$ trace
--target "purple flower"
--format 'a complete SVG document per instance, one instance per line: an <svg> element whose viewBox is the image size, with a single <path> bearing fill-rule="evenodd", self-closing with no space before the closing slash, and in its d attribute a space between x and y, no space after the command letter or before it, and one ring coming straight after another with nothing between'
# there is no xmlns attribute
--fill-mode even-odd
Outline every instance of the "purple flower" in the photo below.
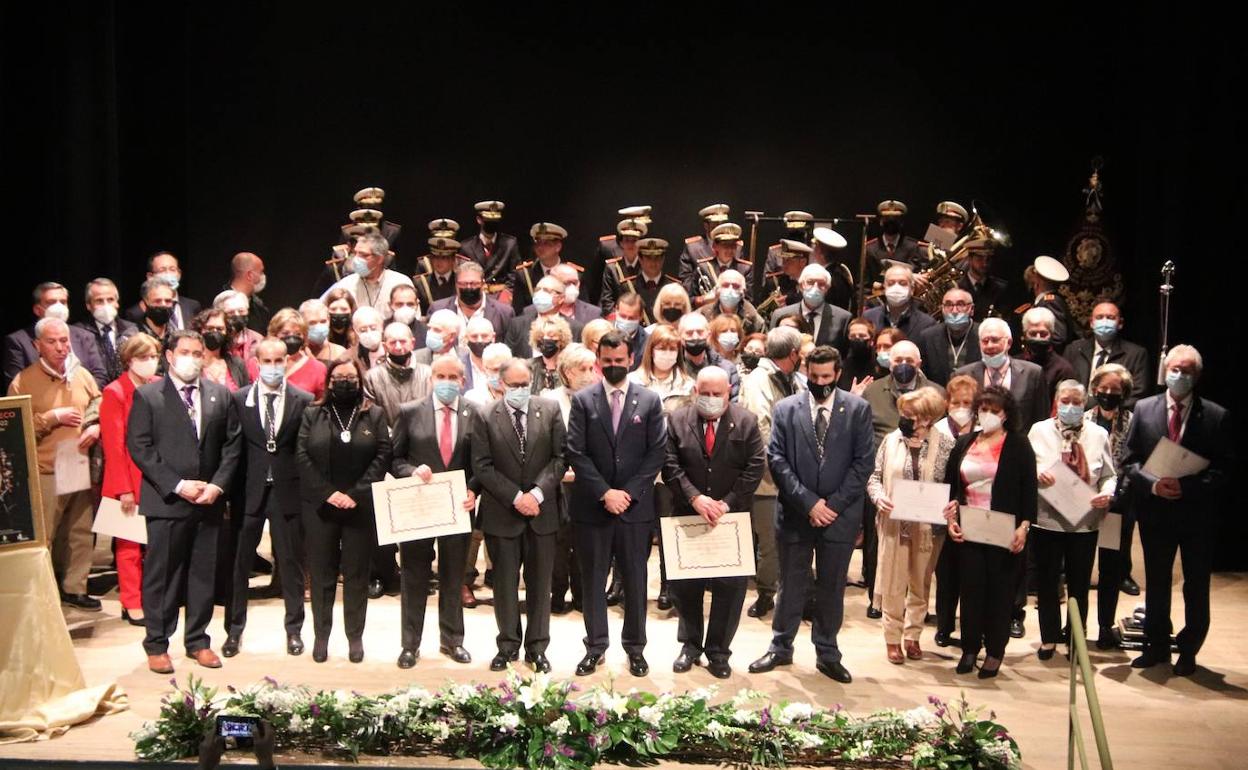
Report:
<svg viewBox="0 0 1248 770"><path fill-rule="evenodd" d="M577 711L577 707L575 703L569 702L565 702L562 707L562 710L568 713L574 713Z"/></svg>
<svg viewBox="0 0 1248 770"><path fill-rule="evenodd" d="M596 726L601 726L605 725L608 719L608 716L606 712L602 710L595 711L594 720Z"/></svg>
<svg viewBox="0 0 1248 770"><path fill-rule="evenodd" d="M766 707L760 712L759 719L759 723L762 728L768 726L771 721L770 708Z"/></svg>
<svg viewBox="0 0 1248 770"><path fill-rule="evenodd" d="M273 686L277 686L278 682L272 677L266 675L262 680Z"/></svg>
<svg viewBox="0 0 1248 770"><path fill-rule="evenodd" d="M646 733L648 740L655 741L659 738L657 730L649 729Z"/></svg>
<svg viewBox="0 0 1248 770"><path fill-rule="evenodd" d="M488 686L483 683L476 684L476 689L478 693L483 693L488 690Z"/></svg>
<svg viewBox="0 0 1248 770"><path fill-rule="evenodd" d="M575 754L574 750L570 747L566 745L561 745L559 748L559 753L566 757L571 757Z"/></svg>
<svg viewBox="0 0 1248 770"><path fill-rule="evenodd" d="M999 740L1009 740L1009 734L1003 730L996 732L995 737Z"/></svg>
<svg viewBox="0 0 1248 770"><path fill-rule="evenodd" d="M946 710L944 706L942 706L936 710L935 715L939 719L944 717L946 713Z"/></svg>
<svg viewBox="0 0 1248 770"><path fill-rule="evenodd" d="M599 744L599 737L595 734L589 734L587 741L590 748L596 748Z"/></svg>
<svg viewBox="0 0 1248 770"><path fill-rule="evenodd" d="M553 756L555 751L554 747L551 743L547 742L544 746L543 751L543 757L549 758Z"/></svg>
<svg viewBox="0 0 1248 770"><path fill-rule="evenodd" d="M176 677L171 677L169 680L170 685L176 688L177 686L177 681Z"/></svg>
<svg viewBox="0 0 1248 770"><path fill-rule="evenodd" d="M184 703L187 708L194 708L194 701L191 695L188 694L184 696Z"/></svg>
<svg viewBox="0 0 1248 770"><path fill-rule="evenodd" d="M942 703L941 699L937 696L933 695L928 695L928 701L931 705L940 706Z"/></svg>
<svg viewBox="0 0 1248 770"><path fill-rule="evenodd" d="M316 704L314 703L310 705L310 712L311 716L315 717L319 717L321 713L321 708Z"/></svg>
<svg viewBox="0 0 1248 770"><path fill-rule="evenodd" d="M581 690L580 686L574 682L566 682L566 690L574 692Z"/></svg>

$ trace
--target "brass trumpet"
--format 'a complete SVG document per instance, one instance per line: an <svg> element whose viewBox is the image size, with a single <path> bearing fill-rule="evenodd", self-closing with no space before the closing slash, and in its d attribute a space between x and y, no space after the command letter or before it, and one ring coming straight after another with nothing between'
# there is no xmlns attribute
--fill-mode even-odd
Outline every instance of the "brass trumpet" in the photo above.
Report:
<svg viewBox="0 0 1248 770"><path fill-rule="evenodd" d="M944 294L950 289L955 288L965 273L967 260L972 251L991 250L1008 247L1011 243L1011 237L1002 229L986 225L976 203L972 203L972 215L960 236L946 252L930 242L927 247L929 268L921 274L925 287L915 295L925 311L934 315L940 314Z"/></svg>

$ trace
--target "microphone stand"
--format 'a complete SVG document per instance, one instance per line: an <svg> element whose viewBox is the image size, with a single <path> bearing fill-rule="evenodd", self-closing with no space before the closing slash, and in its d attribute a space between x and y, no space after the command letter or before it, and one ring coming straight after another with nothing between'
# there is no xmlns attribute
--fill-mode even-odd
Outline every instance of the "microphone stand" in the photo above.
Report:
<svg viewBox="0 0 1248 770"><path fill-rule="evenodd" d="M1160 297L1160 352L1158 362L1157 383L1160 387L1165 385L1165 367L1164 363L1168 348L1168 331L1170 316L1170 298L1174 288L1171 282L1175 271L1174 261L1167 260L1162 266L1161 271L1163 282L1159 287Z"/></svg>
<svg viewBox="0 0 1248 770"><path fill-rule="evenodd" d="M757 229L760 222L786 222L783 216L765 216L764 212L748 210L743 214L750 223L749 261L752 265L751 292L756 302L760 300L765 276L765 252L762 256L756 255ZM866 231L870 221L877 217L873 214L860 214L849 217L811 217L814 223L834 225L849 223L861 223L862 227L861 239L862 245L860 263L859 283L862 284L862 274L865 273L866 257L865 245L866 241ZM859 308L862 303L862 288L859 290Z"/></svg>

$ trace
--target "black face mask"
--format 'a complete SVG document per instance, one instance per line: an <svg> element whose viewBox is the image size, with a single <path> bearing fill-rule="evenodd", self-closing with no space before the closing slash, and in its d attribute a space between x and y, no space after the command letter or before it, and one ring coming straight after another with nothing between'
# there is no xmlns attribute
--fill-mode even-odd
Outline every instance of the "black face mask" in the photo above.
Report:
<svg viewBox="0 0 1248 770"><path fill-rule="evenodd" d="M661 309L660 313L663 320L669 323L677 323L683 314L682 308L676 307L666 307Z"/></svg>
<svg viewBox="0 0 1248 770"><path fill-rule="evenodd" d="M893 367L891 373L895 381L903 385L907 385L914 381L917 374L917 369L914 365L907 363L899 363Z"/></svg>
<svg viewBox="0 0 1248 770"><path fill-rule="evenodd" d="M908 438L913 437L916 431L915 419L904 416L899 417L898 427L903 437Z"/></svg>
<svg viewBox="0 0 1248 770"><path fill-rule="evenodd" d="M411 352L401 354L389 353L388 358L391 363L397 366L406 367L411 357Z"/></svg>
<svg viewBox="0 0 1248 770"><path fill-rule="evenodd" d="M229 330L232 334L237 334L247 327L248 317L249 316L244 315L240 316L226 316L226 323Z"/></svg>
<svg viewBox="0 0 1248 770"><path fill-rule="evenodd" d="M882 218L881 225L881 229L883 233L891 236L901 233L902 229L902 224L899 218L894 217Z"/></svg>
<svg viewBox="0 0 1248 770"><path fill-rule="evenodd" d="M1115 411L1123 405L1124 398L1123 394L1119 393L1097 392L1095 397L1099 406L1108 411Z"/></svg>
<svg viewBox="0 0 1248 770"><path fill-rule="evenodd" d="M542 356L546 358L550 358L556 355L559 351L559 340L543 339L538 341L538 349Z"/></svg>
<svg viewBox="0 0 1248 770"><path fill-rule="evenodd" d="M172 310L170 307L158 307L148 306L145 312L146 318L152 322L155 326L163 326L167 324L171 316Z"/></svg>
<svg viewBox="0 0 1248 770"><path fill-rule="evenodd" d="M360 392L360 387L357 381L332 381L330 384L330 397L333 402L340 405L347 404L351 404L359 400Z"/></svg>
<svg viewBox="0 0 1248 770"><path fill-rule="evenodd" d="M225 342L225 333L217 330L204 331L202 335L205 347L209 350L214 351L220 350L223 346Z"/></svg>
<svg viewBox="0 0 1248 770"><path fill-rule="evenodd" d="M350 327L351 321L351 315L346 313L334 313L329 315L329 321L331 329L338 331L345 331Z"/></svg>
<svg viewBox="0 0 1248 770"><path fill-rule="evenodd" d="M482 355L484 350L491 343L481 342L470 342L467 344L473 356L479 359Z"/></svg>
<svg viewBox="0 0 1248 770"><path fill-rule="evenodd" d="M1052 349L1053 345L1051 340L1027 339L1024 343L1026 349L1030 357L1034 360L1043 360L1047 359Z"/></svg>
<svg viewBox="0 0 1248 770"><path fill-rule="evenodd" d="M707 350L707 340L688 340L683 343L685 351L688 355L696 357L704 354Z"/></svg>
<svg viewBox="0 0 1248 770"><path fill-rule="evenodd" d="M823 402L832 394L836 386L835 382L823 384L816 384L812 381L808 380L807 385L809 391L816 402Z"/></svg>
<svg viewBox="0 0 1248 770"><path fill-rule="evenodd" d="M481 226L482 232L491 235L495 234L498 229L498 225L496 221L492 220L483 220Z"/></svg>
<svg viewBox="0 0 1248 770"><path fill-rule="evenodd" d="M751 353L742 353L741 358L746 368L751 370L757 367L761 357L759 354Z"/></svg>
<svg viewBox="0 0 1248 770"><path fill-rule="evenodd" d="M618 385L624 381L628 373L627 367L623 366L603 366L603 375L605 380L612 385Z"/></svg>
<svg viewBox="0 0 1248 770"><path fill-rule="evenodd" d="M861 359L869 357L871 350L871 344L869 339L850 339L849 344L848 353L849 357L856 359Z"/></svg>
<svg viewBox="0 0 1248 770"><path fill-rule="evenodd" d="M480 303L482 296L482 288L466 288L458 290L458 298L461 303L470 306L474 306Z"/></svg>
<svg viewBox="0 0 1248 770"><path fill-rule="evenodd" d="M305 342L303 337L298 335L289 335L282 338L288 355L296 355L303 347Z"/></svg>

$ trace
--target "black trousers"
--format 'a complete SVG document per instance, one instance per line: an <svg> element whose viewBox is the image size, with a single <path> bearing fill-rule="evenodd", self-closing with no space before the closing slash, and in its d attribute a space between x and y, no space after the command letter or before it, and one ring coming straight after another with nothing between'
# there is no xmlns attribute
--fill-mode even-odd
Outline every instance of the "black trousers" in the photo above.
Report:
<svg viewBox="0 0 1248 770"><path fill-rule="evenodd" d="M401 643L404 649L418 650L421 644L427 605L435 538L399 543L401 558ZM471 533L436 538L438 577L439 581L438 602L439 637L441 646L461 646L465 637L461 587L466 569L466 556Z"/></svg>
<svg viewBox="0 0 1248 770"><path fill-rule="evenodd" d="M862 557L862 575L868 593L869 603L873 601L878 558L878 531L875 524L877 509L868 496L864 501Z"/></svg>
<svg viewBox="0 0 1248 770"><path fill-rule="evenodd" d="M370 557L376 542L374 517L371 508L360 507L339 513L325 510L325 503L318 512L303 516L311 582L311 599L315 638L326 638L331 634L338 573L343 575L343 613L347 639L362 639L367 611L367 588L370 566Z"/></svg>
<svg viewBox="0 0 1248 770"><path fill-rule="evenodd" d="M710 661L727 661L731 654L731 643L738 628L748 583L748 577L735 577L674 580L669 584L669 592L677 611L679 620L677 638L682 645L682 650L696 658L704 652ZM708 589L711 595L709 619L704 625L704 596Z"/></svg>
<svg viewBox="0 0 1248 770"><path fill-rule="evenodd" d="M1035 565L1033 553L1032 538L1028 537L1023 550L1018 554L1020 565L1014 578L1011 620L1025 620L1029 577L1034 579L1035 571Z"/></svg>
<svg viewBox="0 0 1248 770"><path fill-rule="evenodd" d="M563 599L570 589L573 602L579 604L582 598L582 593L579 560L575 546L575 526L572 522L567 507L572 485L564 482L560 499L560 525L556 535L553 558L551 581L552 596Z"/></svg>
<svg viewBox="0 0 1248 770"><path fill-rule="evenodd" d="M937 619L937 633L952 635L955 630L960 591L960 560L959 551L961 544L946 537L935 568L936 585L936 594L935 603Z"/></svg>
<svg viewBox="0 0 1248 770"><path fill-rule="evenodd" d="M1140 533L1144 554L1146 583L1144 628L1147 648L1169 654L1169 645L1172 575L1176 553L1181 553L1182 559L1185 626L1174 638L1181 655L1195 656L1202 647L1210 626L1210 583L1215 527L1203 515L1197 514L1194 520L1180 521L1181 515L1159 516L1152 514L1139 517Z"/></svg>
<svg viewBox="0 0 1248 770"><path fill-rule="evenodd" d="M1092 570L1098 536L1098 532L1058 532L1032 527L1030 535L1037 572L1037 602L1042 644L1057 644L1063 627L1060 605L1060 586L1064 566L1068 597L1078 602L1080 618L1087 634L1088 598Z"/></svg>
<svg viewBox="0 0 1248 770"><path fill-rule="evenodd" d="M576 522L576 545L580 558L583 593L583 612L586 634L584 642L588 654L602 654L609 645L606 598L606 580L612 557L622 577L624 592L624 621L621 642L627 654L642 654L646 643L647 557L650 549L653 521L631 522L613 517L602 523Z"/></svg>
<svg viewBox="0 0 1248 770"><path fill-rule="evenodd" d="M269 521L271 538L275 557L275 576L278 563L282 572L281 587L285 610L284 627L288 635L301 633L305 615L303 596L304 574L304 549L303 524L299 510L279 510L271 488L266 491L260 510L254 515L240 516L233 568L233 584L225 621L227 635L242 636L247 621L249 576L257 547L261 539L265 520Z"/></svg>
<svg viewBox="0 0 1248 770"><path fill-rule="evenodd" d="M149 656L168 652L170 638L177 629L179 610L185 603L184 647L188 654L211 646L207 628L213 614L218 539L221 526L221 511L195 505L192 515L182 518L146 518L148 542L144 563L142 586L142 601L146 632L143 647Z"/></svg>
<svg viewBox="0 0 1248 770"><path fill-rule="evenodd" d="M517 652L522 645L529 656L545 653L550 640L551 588L552 563L557 537L555 533L537 534L527 527L516 537L502 537L486 533L485 542L493 567L494 612L498 631L496 642L498 653L509 654ZM519 594L519 575L523 566L525 593L525 625L521 625Z"/></svg>
<svg viewBox="0 0 1248 770"><path fill-rule="evenodd" d="M977 543L963 542L958 547L961 584L961 647L964 654L977 654L982 649L991 657L1002 659L1008 640L1016 583L1022 568L1023 554L1012 554L1006 549Z"/></svg>
<svg viewBox="0 0 1248 770"><path fill-rule="evenodd" d="M387 590L392 590L399 579L399 569L394 561L399 548L394 544L376 545L371 552L370 579L376 579L381 581Z"/></svg>
<svg viewBox="0 0 1248 770"><path fill-rule="evenodd" d="M841 543L812 538L795 542L785 540L784 533L778 530L777 535L780 574L779 587L772 624L773 639L768 650L791 661L794 643L809 591L814 590L816 603L811 635L818 660L830 663L842 660L837 638L843 619L843 602L848 567L855 545L851 542ZM812 558L815 566L815 585L812 585Z"/></svg>
<svg viewBox="0 0 1248 770"><path fill-rule="evenodd" d="M1098 549L1098 622L1101 629L1108 629L1117 626L1117 609L1121 591L1120 586L1122 581L1131 576L1132 566L1132 556L1131 552L1135 522L1134 515L1122 512L1122 530L1119 550Z"/></svg>

